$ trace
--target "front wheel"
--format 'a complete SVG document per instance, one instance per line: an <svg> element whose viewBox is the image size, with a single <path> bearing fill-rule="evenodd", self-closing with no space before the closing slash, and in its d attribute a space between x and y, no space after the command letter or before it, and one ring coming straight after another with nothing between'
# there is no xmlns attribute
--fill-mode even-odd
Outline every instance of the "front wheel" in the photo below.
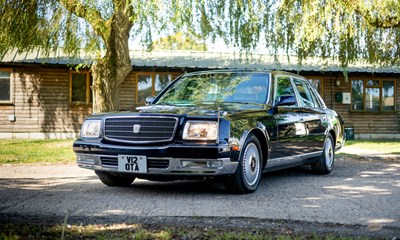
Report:
<svg viewBox="0 0 400 240"><path fill-rule="evenodd" d="M323 152L321 156L317 158L316 162L310 165L312 169L315 173L320 174L326 174L330 173L333 169L334 165L335 154L335 150L333 138L330 133L328 134L325 141L324 146Z"/></svg>
<svg viewBox="0 0 400 240"><path fill-rule="evenodd" d="M239 158L239 163L235 173L227 178L225 184L227 189L235 193L245 194L250 193L256 191L259 185L260 179L262 174L263 158L261 148L259 141L255 135L250 133L245 142L243 146L244 146Z"/></svg>
<svg viewBox="0 0 400 240"><path fill-rule="evenodd" d="M96 175L98 176L102 183L108 186L116 187L120 187L129 186L135 179L135 177L129 177L113 175L109 173L100 171L95 171Z"/></svg>

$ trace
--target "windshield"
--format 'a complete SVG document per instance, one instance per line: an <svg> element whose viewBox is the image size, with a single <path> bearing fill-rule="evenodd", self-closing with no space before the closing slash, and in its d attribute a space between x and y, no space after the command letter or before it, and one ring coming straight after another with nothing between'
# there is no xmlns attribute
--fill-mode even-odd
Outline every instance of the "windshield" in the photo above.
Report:
<svg viewBox="0 0 400 240"><path fill-rule="evenodd" d="M181 105L203 104L226 103L255 103L262 104L266 102L269 83L269 74L253 73L213 73L209 74L191 75L184 76L172 84L153 104Z"/></svg>

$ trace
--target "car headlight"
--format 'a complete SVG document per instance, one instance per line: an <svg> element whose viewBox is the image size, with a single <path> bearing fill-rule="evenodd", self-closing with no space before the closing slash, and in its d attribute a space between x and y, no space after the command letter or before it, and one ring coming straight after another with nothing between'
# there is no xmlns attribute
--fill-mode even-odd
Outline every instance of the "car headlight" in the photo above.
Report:
<svg viewBox="0 0 400 240"><path fill-rule="evenodd" d="M188 121L185 125L183 133L183 139L186 140L217 140L218 130L218 122L206 121Z"/></svg>
<svg viewBox="0 0 400 240"><path fill-rule="evenodd" d="M100 136L100 132L101 120L85 120L81 129L81 137L95 138Z"/></svg>

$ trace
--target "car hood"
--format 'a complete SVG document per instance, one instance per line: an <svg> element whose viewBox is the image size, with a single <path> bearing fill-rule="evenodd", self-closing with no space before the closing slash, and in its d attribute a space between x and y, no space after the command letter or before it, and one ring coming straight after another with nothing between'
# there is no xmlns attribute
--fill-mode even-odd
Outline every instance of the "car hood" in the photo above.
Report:
<svg viewBox="0 0 400 240"><path fill-rule="evenodd" d="M194 105L186 106L164 105L153 105L138 107L137 109L140 113L161 114L172 114L176 115L197 116L218 116L218 110L220 110L220 115L222 116L229 115L245 111L258 111L265 108L265 104L241 103L223 103L221 104L208 104L200 105L192 106Z"/></svg>
<svg viewBox="0 0 400 240"><path fill-rule="evenodd" d="M177 106L175 105L154 105L144 106L138 107L136 112L128 111L115 112L105 113L99 113L91 115L88 119L102 119L105 117L132 116L144 114L155 115L177 115L189 117L218 117L218 108L220 111L219 116L231 116L237 114L253 112L258 112L264 109L270 109L271 106L262 104L244 103L223 103L221 104L206 104L193 106L193 105L182 106L182 105Z"/></svg>

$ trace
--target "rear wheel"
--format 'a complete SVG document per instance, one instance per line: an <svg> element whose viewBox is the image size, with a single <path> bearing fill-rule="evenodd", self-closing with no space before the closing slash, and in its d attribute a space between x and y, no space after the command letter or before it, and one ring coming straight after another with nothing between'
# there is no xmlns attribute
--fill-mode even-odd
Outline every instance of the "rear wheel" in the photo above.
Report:
<svg viewBox="0 0 400 240"><path fill-rule="evenodd" d="M321 156L317 158L316 162L312 164L311 165L313 171L318 174L326 174L330 173L333 169L334 165L335 153L334 149L335 150L333 138L329 133L325 140L323 152Z"/></svg>
<svg viewBox="0 0 400 240"><path fill-rule="evenodd" d="M257 190L260 180L262 174L263 158L260 144L258 140L254 134L249 134L246 140L242 151L239 159L239 163L235 173L227 178L225 184L228 190L233 192L242 194L251 193Z"/></svg>
<svg viewBox="0 0 400 240"><path fill-rule="evenodd" d="M130 177L113 175L109 173L100 171L95 171L96 175L98 176L102 183L103 183L108 186L118 187L129 186L135 179L135 177Z"/></svg>

